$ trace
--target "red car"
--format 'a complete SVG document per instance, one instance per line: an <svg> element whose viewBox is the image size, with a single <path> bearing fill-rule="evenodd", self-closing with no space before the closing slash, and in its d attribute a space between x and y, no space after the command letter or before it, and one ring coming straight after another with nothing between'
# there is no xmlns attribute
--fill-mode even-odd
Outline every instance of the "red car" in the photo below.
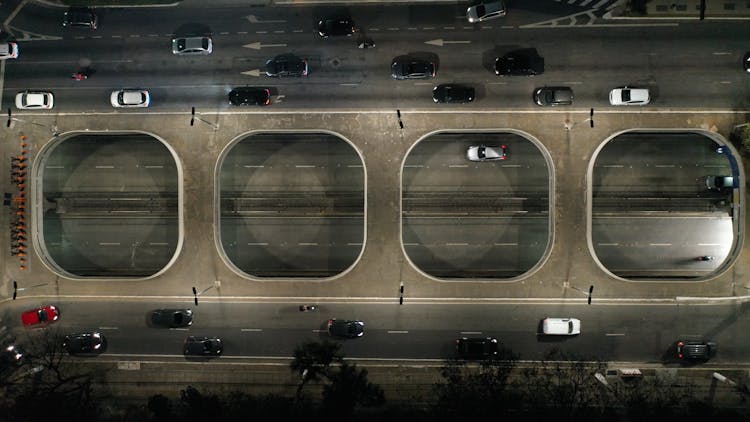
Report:
<svg viewBox="0 0 750 422"><path fill-rule="evenodd" d="M60 316L60 313L58 308L52 305L45 306L23 312L22 317L22 322L24 326L43 326L54 322L58 320Z"/></svg>

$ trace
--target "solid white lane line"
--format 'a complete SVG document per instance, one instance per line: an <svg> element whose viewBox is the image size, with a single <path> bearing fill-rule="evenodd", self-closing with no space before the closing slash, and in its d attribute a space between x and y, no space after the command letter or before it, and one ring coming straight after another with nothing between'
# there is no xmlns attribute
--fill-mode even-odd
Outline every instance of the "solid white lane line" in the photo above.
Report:
<svg viewBox="0 0 750 422"><path fill-rule="evenodd" d="M390 330L386 332L390 334L407 334L410 332L407 330Z"/></svg>
<svg viewBox="0 0 750 422"><path fill-rule="evenodd" d="M672 246L672 244L670 243L651 243L648 245L653 246Z"/></svg>
<svg viewBox="0 0 750 422"><path fill-rule="evenodd" d="M260 332L264 331L262 329L254 328L244 328L240 330L242 331L240 332Z"/></svg>
<svg viewBox="0 0 750 422"><path fill-rule="evenodd" d="M120 328L116 327L104 326L100 326L99 329L102 330L117 330Z"/></svg>
<svg viewBox="0 0 750 422"><path fill-rule="evenodd" d="M482 333L482 331L461 331L460 334L465 335L481 335Z"/></svg>
<svg viewBox="0 0 750 422"><path fill-rule="evenodd" d="M625 336L625 334L623 333L606 333L605 336Z"/></svg>

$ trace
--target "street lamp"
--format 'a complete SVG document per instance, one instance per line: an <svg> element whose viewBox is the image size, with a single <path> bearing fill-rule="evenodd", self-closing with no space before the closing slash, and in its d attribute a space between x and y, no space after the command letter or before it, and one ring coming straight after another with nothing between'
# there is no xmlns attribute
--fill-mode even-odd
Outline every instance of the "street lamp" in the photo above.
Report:
<svg viewBox="0 0 750 422"><path fill-rule="evenodd" d="M194 302L197 307L198 305L198 296L202 295L203 294L209 290L213 288L220 288L221 285L219 280L215 280L213 284L207 287L200 292L198 292L196 287L194 286L193 285L192 290L194 297Z"/></svg>
<svg viewBox="0 0 750 422"><path fill-rule="evenodd" d="M19 292L21 292L25 290L34 288L48 285L50 283L43 283L27 287L28 288L19 288L17 283L14 279L13 282L13 289L14 289L12 297L13 300L16 300L17 294Z"/></svg>
<svg viewBox="0 0 750 422"><path fill-rule="evenodd" d="M9 107L7 110L7 118L6 127L11 128L14 126L13 123L16 122L28 123L46 128L50 130L54 138L60 135L58 128L56 125L49 126L44 124L31 121L23 120L12 116L12 112Z"/></svg>
<svg viewBox="0 0 750 422"><path fill-rule="evenodd" d="M207 121L196 115L196 111L194 106L191 109L191 115L190 126L194 126L194 122L197 120L212 127L214 130L218 130L219 128L218 124L215 124Z"/></svg>

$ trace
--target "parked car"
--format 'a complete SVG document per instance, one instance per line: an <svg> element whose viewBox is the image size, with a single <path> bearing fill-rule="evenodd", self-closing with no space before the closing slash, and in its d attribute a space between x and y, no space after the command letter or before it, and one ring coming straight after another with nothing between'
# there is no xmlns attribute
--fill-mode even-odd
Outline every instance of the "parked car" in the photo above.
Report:
<svg viewBox="0 0 750 422"><path fill-rule="evenodd" d="M504 160L508 157L506 152L507 148L507 145L493 146L478 145L476 146L469 146L467 150L466 156L468 160L477 162L497 160Z"/></svg>
<svg viewBox="0 0 750 422"><path fill-rule="evenodd" d="M682 361L706 361L715 356L717 351L717 344L711 341L699 340L680 340L677 342L676 353L677 358Z"/></svg>
<svg viewBox="0 0 750 422"><path fill-rule="evenodd" d="M354 22L350 17L340 16L330 17L319 20L318 25L318 32L320 36L326 38L330 36L351 36L356 30Z"/></svg>
<svg viewBox="0 0 750 422"><path fill-rule="evenodd" d="M433 100L437 103L466 103L473 102L475 94L475 91L473 87L466 86L455 84L442 84L433 88Z"/></svg>
<svg viewBox="0 0 750 422"><path fill-rule="evenodd" d="M193 324L193 311L190 309L159 309L151 312L151 320L152 324L171 328L187 327Z"/></svg>
<svg viewBox="0 0 750 422"><path fill-rule="evenodd" d="M573 91L570 87L555 86L551 87L544 87L536 89L533 94L533 99L536 104L540 106L550 106L571 105L573 102Z"/></svg>
<svg viewBox="0 0 750 422"><path fill-rule="evenodd" d="M456 340L456 351L459 358L466 359L489 359L497 356L499 343L497 339L492 337L472 338L463 337Z"/></svg>
<svg viewBox="0 0 750 422"><path fill-rule="evenodd" d="M100 354L104 352L106 348L106 338L99 332L87 332L85 333L81 333L66 335L62 346L64 347L70 355L92 356Z"/></svg>
<svg viewBox="0 0 750 422"><path fill-rule="evenodd" d="M15 104L18 109L52 109L54 104L54 97L51 92L37 91L28 91L18 93L15 98Z"/></svg>
<svg viewBox="0 0 750 422"><path fill-rule="evenodd" d="M650 100L650 94L648 88L634 88L625 86L613 89L609 95L610 105L638 105L640 106L649 104Z"/></svg>
<svg viewBox="0 0 750 422"><path fill-rule="evenodd" d="M467 19L470 23L475 23L497 18L502 17L506 15L506 8L503 0L498 1L484 1L468 7L466 15Z"/></svg>
<svg viewBox="0 0 750 422"><path fill-rule="evenodd" d="M330 336L339 337L354 338L363 336L364 332L364 322L357 320L340 320L333 318L328 321L327 327Z"/></svg>
<svg viewBox="0 0 750 422"><path fill-rule="evenodd" d="M84 28L97 29L98 25L98 18L96 14L91 8L71 7L64 14L63 27L74 28Z"/></svg>
<svg viewBox="0 0 750 422"><path fill-rule="evenodd" d="M578 335L581 331L581 321L575 318L545 318L542 323L543 329L543 333L546 335Z"/></svg>
<svg viewBox="0 0 750 422"><path fill-rule="evenodd" d="M244 87L236 88L231 91L228 96L230 104L236 106L243 106L252 105L265 106L270 104L270 90L266 88Z"/></svg>
<svg viewBox="0 0 750 422"><path fill-rule="evenodd" d="M270 77L299 77L308 75L308 63L307 59L303 59L291 54L286 54L282 55L279 55L271 59L266 62L266 75Z"/></svg>
<svg viewBox="0 0 750 422"><path fill-rule="evenodd" d="M60 309L53 305L47 305L41 307L23 312L21 316L23 325L27 327L45 326L55 322L60 318Z"/></svg>
<svg viewBox="0 0 750 422"><path fill-rule="evenodd" d="M110 98L112 106L117 108L148 107L150 104L150 95L147 90L127 89L117 91L113 91Z"/></svg>
<svg viewBox="0 0 750 422"><path fill-rule="evenodd" d="M207 357L216 356L220 356L223 352L223 345L221 339L217 337L208 337L188 336L185 340L183 350L184 355L203 356Z"/></svg>
<svg viewBox="0 0 750 422"><path fill-rule="evenodd" d="M209 37L200 36L198 37L181 37L172 39L172 53L178 55L207 55L212 53L212 39Z"/></svg>
<svg viewBox="0 0 750 422"><path fill-rule="evenodd" d="M0 60L15 58L19 57L19 51L17 42L4 42L0 44Z"/></svg>
<svg viewBox="0 0 750 422"><path fill-rule="evenodd" d="M705 181L706 188L710 190L718 190L720 191L734 188L734 177L730 176L706 176Z"/></svg>
<svg viewBox="0 0 750 422"><path fill-rule="evenodd" d="M394 58L391 65L392 73L392 78L399 80L408 79L422 79L435 77L436 73L436 67L435 63L408 55L402 55Z"/></svg>
<svg viewBox="0 0 750 422"><path fill-rule="evenodd" d="M534 48L516 50L508 53L501 57L496 58L495 65L495 71L496 75L511 76L529 76L538 75L544 73L544 59L537 53Z"/></svg>
<svg viewBox="0 0 750 422"><path fill-rule="evenodd" d="M750 52L748 52L744 55L743 60L743 67L746 73L750 73Z"/></svg>
<svg viewBox="0 0 750 422"><path fill-rule="evenodd" d="M7 366L19 366L23 363L24 353L23 349L19 346L15 344L11 344L0 349L0 370Z"/></svg>

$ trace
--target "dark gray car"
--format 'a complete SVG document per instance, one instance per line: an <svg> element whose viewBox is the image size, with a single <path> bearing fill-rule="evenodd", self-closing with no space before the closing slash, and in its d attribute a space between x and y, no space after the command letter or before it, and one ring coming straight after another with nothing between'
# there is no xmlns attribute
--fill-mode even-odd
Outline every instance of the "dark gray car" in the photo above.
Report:
<svg viewBox="0 0 750 422"><path fill-rule="evenodd" d="M96 29L98 26L98 18L96 14L92 9L76 7L72 7L64 13L63 27L70 28L85 28Z"/></svg>
<svg viewBox="0 0 750 422"><path fill-rule="evenodd" d="M308 75L308 64L307 59L303 59L291 54L285 54L274 57L266 62L266 75L272 77L299 77Z"/></svg>
<svg viewBox="0 0 750 422"><path fill-rule="evenodd" d="M107 344L105 337L99 332L87 332L85 333L78 333L65 336L63 346L71 355L84 356L95 356L104 352Z"/></svg>
<svg viewBox="0 0 750 422"><path fill-rule="evenodd" d="M220 356L223 352L223 345L221 339L216 337L210 337L188 336L185 340L183 350L184 355L201 356L209 357L214 356Z"/></svg>
<svg viewBox="0 0 750 422"><path fill-rule="evenodd" d="M717 344L714 342L702 340L678 340L676 350L677 358L681 361L706 361L715 356L717 349Z"/></svg>
<svg viewBox="0 0 750 422"><path fill-rule="evenodd" d="M364 322L356 320L338 320L334 318L328 321L328 331L330 336L339 337L354 338L363 336L364 332Z"/></svg>
<svg viewBox="0 0 750 422"><path fill-rule="evenodd" d="M153 325L172 328L185 327L192 325L193 321L193 311L190 309L159 309L152 312L151 317L151 321Z"/></svg>
<svg viewBox="0 0 750 422"><path fill-rule="evenodd" d="M534 92L533 99L536 104L540 106L549 106L572 105L574 96L572 89L568 87L561 87L547 87L537 88Z"/></svg>
<svg viewBox="0 0 750 422"><path fill-rule="evenodd" d="M399 80L408 79L420 79L433 78L436 74L436 66L433 62L408 55L402 55L393 59L391 67L392 71L392 78Z"/></svg>
<svg viewBox="0 0 750 422"><path fill-rule="evenodd" d="M472 87L456 84L442 84L433 88L433 101L437 103L466 103L473 102L475 94L474 88Z"/></svg>

